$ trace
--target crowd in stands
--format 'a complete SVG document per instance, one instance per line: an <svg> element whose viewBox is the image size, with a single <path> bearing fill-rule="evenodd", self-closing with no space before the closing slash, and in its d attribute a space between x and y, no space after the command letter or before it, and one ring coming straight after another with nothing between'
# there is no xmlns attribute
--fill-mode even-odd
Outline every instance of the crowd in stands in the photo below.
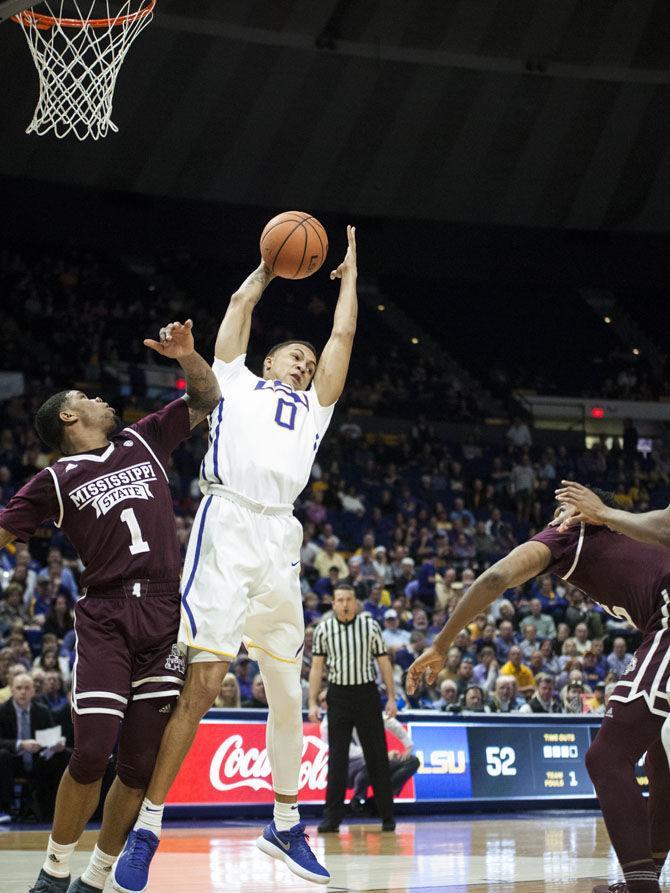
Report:
<svg viewBox="0 0 670 893"><path fill-rule="evenodd" d="M543 527L553 512L553 489L563 476L612 489L622 505L637 510L668 501L670 459L664 450L646 456L636 452L637 435L625 436L623 447L608 451L600 445L576 455L563 447L534 450L531 431L521 419L514 420L498 448L482 449L472 437L461 444L448 444L436 436L427 420L420 417L410 434L387 443L367 439L346 419L335 426L318 455L311 481L295 507L304 527L301 582L307 631L304 663L305 699L314 626L329 612L334 589L341 580L354 586L361 607L379 622L396 670L398 689L406 707L436 710L515 710L519 709L602 710L607 686L621 676L640 636L624 621L609 617L577 589L547 575L505 595L458 637L437 683L408 698L402 685L408 666L428 646L477 574ZM36 694L56 710L65 702L75 654L72 608L77 598L81 567L68 541L49 523L26 545L14 544L0 554L0 636L0 700L8 697L12 674L28 670L34 677ZM21 442L21 432L29 429L29 417L21 418L17 434L5 406L0 437L1 505L47 458L35 440ZM197 440L177 454L170 470L179 535L185 550L198 501L197 469L202 447ZM242 654L222 689L220 703L263 707L267 702L256 664Z"/></svg>
<svg viewBox="0 0 670 893"><path fill-rule="evenodd" d="M514 419L492 447L477 438L477 406L456 386L436 409L430 370L415 363L408 376L401 348L390 345L382 363L368 350L353 371L349 403L342 406L316 459L311 481L295 507L304 528L301 575L306 633L303 672L305 706L314 627L329 611L334 589L342 580L354 587L360 606L378 621L394 665L401 707L452 712L603 712L612 685L624 672L640 636L626 621L610 617L575 588L547 575L504 595L457 637L436 683L408 696L403 685L408 666L432 641L459 600L482 571L545 525L553 513L555 483L566 477L613 491L621 506L638 511L670 502L670 454L660 441L650 453L640 453L634 424L628 422L622 442L575 451L565 446L534 447L532 431L521 418ZM137 331L151 332L168 318L193 315L204 335L203 353L209 351L223 306L194 308L193 299L177 286L196 270L188 258L168 260L154 277L164 292L171 282L168 303L146 302L146 277L125 269L125 292L119 297L118 272L93 258L35 256L5 250L0 259L0 280L16 299L5 333L3 368L25 372L27 393L0 402L0 508L36 472L52 461L32 428L32 414L45 396L64 386L86 384L117 404L126 422L166 401L148 392L138 365L146 360ZM61 531L46 523L27 545L14 544L0 552L0 703L11 698L13 678L27 673L31 676L36 700L53 714L67 707L75 650L72 609L79 595L80 561ZM175 452L169 469L178 533L184 552L200 497L196 475L207 444L203 430ZM217 707L266 707L267 701L257 665L243 652L222 684ZM412 430L387 436L365 436L354 415L345 413L359 400L361 407L375 412L383 404L411 412ZM287 291L276 323L259 315L254 336L261 344L278 342L290 334L292 297ZM331 312L315 297L298 331L325 341ZM436 433L432 421L450 414L473 421L471 436L450 443ZM120 362L134 369L129 392L123 393L107 370ZM382 387L367 391L363 382L376 362Z"/></svg>

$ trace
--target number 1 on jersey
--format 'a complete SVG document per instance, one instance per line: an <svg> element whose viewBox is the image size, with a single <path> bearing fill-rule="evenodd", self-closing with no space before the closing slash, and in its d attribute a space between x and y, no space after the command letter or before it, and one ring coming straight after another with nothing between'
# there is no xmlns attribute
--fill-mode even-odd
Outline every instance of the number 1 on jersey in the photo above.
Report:
<svg viewBox="0 0 670 893"><path fill-rule="evenodd" d="M135 555L150 551L150 546L142 537L142 533L133 508L127 508L122 511L120 517L121 521L127 524L131 535L131 544L129 547L130 554Z"/></svg>

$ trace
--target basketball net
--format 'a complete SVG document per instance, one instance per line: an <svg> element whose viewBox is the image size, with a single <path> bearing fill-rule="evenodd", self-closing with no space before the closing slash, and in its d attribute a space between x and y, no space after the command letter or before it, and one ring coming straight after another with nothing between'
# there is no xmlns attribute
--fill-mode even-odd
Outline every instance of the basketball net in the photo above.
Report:
<svg viewBox="0 0 670 893"><path fill-rule="evenodd" d="M73 133L79 140L104 138L110 130L118 133L118 128L111 119L114 91L118 74L130 46L139 34L151 21L156 0L98 0L97 7L104 15L93 17L96 0L71 0L68 11L64 16L64 0L48 0L38 5L46 11L37 13L33 7L14 17L23 29L39 76L39 99L26 133L33 132L41 136L51 132L59 139Z"/></svg>

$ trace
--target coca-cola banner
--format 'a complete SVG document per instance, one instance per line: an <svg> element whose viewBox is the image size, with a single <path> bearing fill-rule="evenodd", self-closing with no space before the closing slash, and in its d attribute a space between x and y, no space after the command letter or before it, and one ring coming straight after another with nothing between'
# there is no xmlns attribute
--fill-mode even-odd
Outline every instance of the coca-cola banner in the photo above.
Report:
<svg viewBox="0 0 670 893"><path fill-rule="evenodd" d="M264 722L242 722L235 720L204 719L201 723L195 740L169 793L167 803L175 805L201 805L222 803L253 804L273 802L271 771L267 756L265 740L266 726ZM299 801L309 803L324 803L327 781L328 746L320 738L318 724L305 723L299 790ZM400 800L414 800L413 780L409 781L401 793ZM389 749L403 749L399 742L387 733Z"/></svg>

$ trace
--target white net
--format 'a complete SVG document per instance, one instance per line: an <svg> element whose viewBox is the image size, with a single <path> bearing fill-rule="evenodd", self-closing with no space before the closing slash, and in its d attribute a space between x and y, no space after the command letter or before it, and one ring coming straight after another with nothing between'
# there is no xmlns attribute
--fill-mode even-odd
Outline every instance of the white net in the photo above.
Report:
<svg viewBox="0 0 670 893"><path fill-rule="evenodd" d="M31 122L26 131L42 135L52 132L59 139L73 133L79 140L104 138L110 130L117 132L118 128L111 119L116 79L130 45L152 19L155 0L120 0L114 3L109 0L74 0L64 10L64 0L40 3L39 12L30 9L15 18L23 28L39 77L39 99Z"/></svg>

